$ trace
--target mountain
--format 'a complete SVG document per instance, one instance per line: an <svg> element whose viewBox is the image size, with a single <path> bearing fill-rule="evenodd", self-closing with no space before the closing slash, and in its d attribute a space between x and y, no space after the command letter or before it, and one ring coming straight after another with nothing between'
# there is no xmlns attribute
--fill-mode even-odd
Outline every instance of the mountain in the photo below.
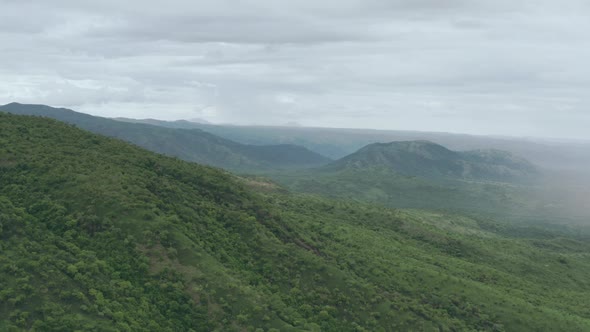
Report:
<svg viewBox="0 0 590 332"><path fill-rule="evenodd" d="M154 120L153 124L168 127L198 128L222 137L246 144L296 144L334 159L342 158L356 151L369 144L381 142L422 140L430 141L456 151L487 149L503 150L525 158L545 169L587 171L590 163L590 143L586 141L573 141L537 138L500 137L434 132L338 128L303 127L215 125L192 123L185 121L170 122L158 120ZM125 119L132 122L145 120Z"/></svg>
<svg viewBox="0 0 590 332"><path fill-rule="evenodd" d="M113 118L113 119L118 121L132 123L138 123L154 125L171 128L182 129L200 129L201 126L206 125L211 125L213 124L203 121L199 121L198 119L194 121L190 120L186 120L166 121L154 119L134 119L121 117Z"/></svg>
<svg viewBox="0 0 590 332"><path fill-rule="evenodd" d="M472 180L499 181L507 182L516 181L520 182L532 178L537 172L536 168L526 160L515 156L508 152L496 150L480 150L464 152L452 151L440 145L427 141L401 141L403 142L380 143L371 144L348 156L336 161L324 168L331 170L341 170L346 168L365 169L384 168L408 176L417 176L431 178L455 178Z"/></svg>
<svg viewBox="0 0 590 332"><path fill-rule="evenodd" d="M541 174L533 164L508 152L497 150L452 151L440 145L427 141L403 141L397 142L371 144L350 155L319 168L268 173L274 180L295 192L317 194L333 198L376 203L395 208L411 208L445 210L515 220L529 219L540 220L549 216L570 215L567 207L556 209L553 198L543 197L537 192Z"/></svg>
<svg viewBox="0 0 590 332"><path fill-rule="evenodd" d="M62 108L54 108L42 105L26 105L14 103L0 106L0 112L5 112L23 115L31 115L49 117L72 124L99 134L122 139L155 152L177 157L182 159L237 171L252 171L288 168L302 168L323 165L331 160L325 157L301 147L290 144L263 146L240 144L197 129L175 129L147 124L129 123L89 115Z"/></svg>
<svg viewBox="0 0 590 332"><path fill-rule="evenodd" d="M495 150L506 151L531 161L542 172L537 180L537 188L516 188L517 193L511 188L499 185L480 186L473 184L466 188L465 184L457 183L439 185L431 181L412 180L400 177L398 173L375 170L371 175L351 169L331 174L310 171L294 172L297 174L272 174L273 178L297 191L327 194L334 197L358 199L362 198L398 207L446 208L459 206L463 209L486 205L486 199L498 202L492 210L517 212L524 208L535 213L535 219L548 213L554 218L564 217L587 220L590 214L587 208L590 204L590 148L589 142L534 138L498 137L433 132L332 128L212 125L195 124L181 121L177 122L155 121L157 125L167 127L199 128L207 132L245 144L295 144L335 159L340 159L355 152L369 144L380 142L424 140L434 142L454 151ZM515 200L515 209L505 209L505 201ZM493 191L488 195L480 196L485 191Z"/></svg>
<svg viewBox="0 0 590 332"><path fill-rule="evenodd" d="M237 177L224 171L155 154L119 140L96 135L50 119L0 113L0 330L71 331L391 331L395 330L484 331L585 331L590 329L588 298L590 294L587 229L553 230L510 225L479 218L433 212L393 210L377 206L285 193L267 180Z"/></svg>

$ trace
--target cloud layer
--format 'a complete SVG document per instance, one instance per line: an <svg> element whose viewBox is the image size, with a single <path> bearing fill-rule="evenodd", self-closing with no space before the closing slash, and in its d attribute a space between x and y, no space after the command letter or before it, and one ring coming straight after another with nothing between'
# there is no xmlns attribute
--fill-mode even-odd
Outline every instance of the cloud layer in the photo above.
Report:
<svg viewBox="0 0 590 332"><path fill-rule="evenodd" d="M63 106L98 115L169 119L202 118L215 122L274 124L293 122L316 126L406 129L528 136L545 136L590 138L590 98L587 92L590 87L590 40L586 37L590 28L590 6L587 1L513 1L421 0L395 1L365 0L313 1L241 0L194 1L182 0L153 1L0 0L0 103L15 101Z"/></svg>

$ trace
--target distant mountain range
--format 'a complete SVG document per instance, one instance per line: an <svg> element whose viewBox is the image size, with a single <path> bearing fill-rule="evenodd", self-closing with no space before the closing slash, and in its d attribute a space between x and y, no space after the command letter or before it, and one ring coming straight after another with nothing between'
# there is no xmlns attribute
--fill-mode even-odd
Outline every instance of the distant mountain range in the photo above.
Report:
<svg viewBox="0 0 590 332"><path fill-rule="evenodd" d="M371 144L348 156L323 167L328 170L340 170L348 168L365 169L384 168L404 175L431 178L453 178L475 180L510 182L515 181L520 182L525 179L529 179L537 173L535 166L525 159L517 157L507 151L493 150L478 150L463 152L452 151L440 145L427 141L400 141L402 142L378 143Z"/></svg>
<svg viewBox="0 0 590 332"><path fill-rule="evenodd" d="M397 207L424 207L433 208L455 206L469 208L495 201L501 196L503 201L495 205L503 207L497 210L505 211L505 202L512 202L519 206L526 204L520 198L523 194L513 195L505 188L495 188L501 195L482 196L486 190L492 190L489 184L475 188L472 180L466 189L464 179L497 179L501 181L528 180L530 176L518 177L531 165L522 162L522 157L534 164L540 170L536 193L526 193L527 201L534 201L531 196L540 196L545 203L532 205L527 208L542 214L550 207L554 215L587 215L587 207L590 203L590 142L534 138L501 137L433 132L308 127L212 125L181 121L172 122L153 120L152 124L165 127L180 128L199 128L210 133L245 144L295 144L334 159L345 158L370 144L382 142L426 140L443 146L453 151L484 151L466 153L461 156L472 165L480 165L462 174L463 184L451 183L450 187L461 187L450 191L448 183L438 186L433 179L440 171L447 172L444 167L440 170L411 169L408 174L430 174L430 178L409 180L391 168L383 167L370 171L352 168L337 170L326 167L323 172L316 170L272 175L275 179L297 191L323 193L331 196L378 201ZM508 158L502 162L509 165L515 157L518 164L507 167L500 165L482 169L481 158L489 158L482 164L489 164L503 155ZM473 161L474 155L481 160ZM510 152L512 156L498 150ZM133 122L142 120L126 119ZM518 169L519 165L525 169Z"/></svg>
<svg viewBox="0 0 590 332"><path fill-rule="evenodd" d="M201 126L206 125L214 125L209 122L204 120L197 119L185 120L165 121L154 119L135 119L122 117L112 118L118 121L132 123L137 123L155 125L163 127L173 128L180 129L200 129Z"/></svg>
<svg viewBox="0 0 590 332"><path fill-rule="evenodd" d="M31 115L51 118L72 124L95 133L122 139L152 151L186 160L223 168L234 171L243 171L303 168L320 166L328 163L330 159L303 147L291 144L255 145L241 144L198 129L180 128L168 128L161 126L152 125L150 120L146 120L141 123L131 123L79 113L68 109L51 107L43 105L31 105L12 103L0 107L0 111L20 115ZM195 124L188 121L181 121L180 123Z"/></svg>
<svg viewBox="0 0 590 332"><path fill-rule="evenodd" d="M455 151L463 151L481 149L491 149L504 150L525 158L543 168L555 170L580 172L589 175L588 168L590 161L590 142L510 137L498 137L475 135L434 132L337 128L327 128L288 126L250 126L216 125L179 121L170 122L158 120L150 120L152 124L166 127L179 128L198 128L219 136L245 144L294 144L302 146L328 157L338 159L346 156L369 144L383 142L421 140L427 140L444 146ZM134 122L147 120L125 119Z"/></svg>

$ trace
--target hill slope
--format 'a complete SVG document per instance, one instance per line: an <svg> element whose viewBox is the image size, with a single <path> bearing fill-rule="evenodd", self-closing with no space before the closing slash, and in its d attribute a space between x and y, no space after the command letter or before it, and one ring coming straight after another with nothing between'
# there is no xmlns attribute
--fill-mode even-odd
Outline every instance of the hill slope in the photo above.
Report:
<svg viewBox="0 0 590 332"><path fill-rule="evenodd" d="M342 158L357 151L368 144L383 142L419 140L427 140L444 146L455 151L482 150L502 150L527 159L542 170L543 184L532 193L544 201L542 205L557 207L560 213L553 213L554 216L563 215L576 219L587 220L590 214L587 208L590 204L590 142L532 138L504 137L483 136L434 132L333 128L264 126L212 125L184 121L169 122L157 120L120 119L124 121L146 121L159 126L178 128L198 128L216 135L246 144L295 144L335 159Z"/></svg>
<svg viewBox="0 0 590 332"><path fill-rule="evenodd" d="M268 169L297 168L303 168L317 166L327 163L329 159L299 146L287 144L264 146L246 145L237 143L205 132L198 129L175 129L143 124L127 123L80 113L71 110L54 108L42 105L26 105L14 103L0 106L0 112L5 112L22 115L31 115L48 117L76 125L92 132L122 139L155 152L177 157L186 160L237 171Z"/></svg>
<svg viewBox="0 0 590 332"><path fill-rule="evenodd" d="M545 197L541 198L537 190L540 173L530 162L503 151L495 150L478 150L463 152L452 151L442 146L426 141L405 141L401 142L379 143L371 144L350 155L319 168L296 171L277 172L269 174L274 180L296 192L319 194L334 198L377 203L396 208L413 208L458 211L462 213L484 214L502 218L521 219L537 218L546 215L556 216L564 212L547 203L555 200Z"/></svg>
<svg viewBox="0 0 590 332"><path fill-rule="evenodd" d="M239 178L219 170L158 155L116 140L91 134L62 123L47 119L0 114L0 330L83 331L374 331L410 330L423 331L481 330L486 331L584 331L590 329L589 239L571 233L512 227L488 221L446 214L396 210L277 192L271 183Z"/></svg>
<svg viewBox="0 0 590 332"><path fill-rule="evenodd" d="M514 181L522 182L532 178L537 172L532 164L507 152L495 150L481 150L465 152L452 151L440 145L426 141L401 141L403 142L379 143L371 144L348 156L336 161L324 168L328 170L340 170L348 168L365 169L384 168L408 176L418 176L432 178L456 178L465 179L509 182Z"/></svg>

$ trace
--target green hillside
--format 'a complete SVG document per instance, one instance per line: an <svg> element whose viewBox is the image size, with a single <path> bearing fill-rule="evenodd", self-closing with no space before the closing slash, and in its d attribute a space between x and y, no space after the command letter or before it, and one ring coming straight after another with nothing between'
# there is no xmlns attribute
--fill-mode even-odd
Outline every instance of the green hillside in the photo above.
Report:
<svg viewBox="0 0 590 332"><path fill-rule="evenodd" d="M536 193L537 183L540 173L530 162L506 152L497 150L478 150L463 152L452 151L440 145L425 141L404 141L398 142L371 144L350 155L319 168L306 170L269 173L270 177L292 190L297 192L318 194L332 198L375 203L398 208L413 208L442 210L489 215L505 218L517 218L544 215L548 210L544 206L547 199L541 200ZM553 215L561 212L556 210Z"/></svg>
<svg viewBox="0 0 590 332"><path fill-rule="evenodd" d="M481 214L506 218L515 216L532 215L537 216L546 210L539 201L535 200L530 187L505 183L477 182L449 179L431 179L413 176L407 176L383 167L357 169L353 168L347 168L340 170L307 170L287 172L280 172L269 174L276 182L295 192L320 195L336 199L374 203L397 208L406 208L429 209Z"/></svg>
<svg viewBox="0 0 590 332"><path fill-rule="evenodd" d="M352 154L330 164L324 168L331 171L350 168L362 170L363 169L384 168L406 176L420 176L430 178L453 178L485 181L522 182L527 179L531 180L538 172L530 162L503 151L493 150L482 150L463 152L452 151L440 145L427 141L401 141L403 142L380 143L371 144Z"/></svg>
<svg viewBox="0 0 590 332"><path fill-rule="evenodd" d="M99 134L122 139L152 151L180 158L184 160L191 161L237 171L305 168L323 165L331 160L305 148L290 144L268 145L264 146L240 144L197 129L175 129L143 124L127 123L80 113L71 110L51 107L42 105L26 105L13 103L0 107L0 112L5 112L21 115L31 115L47 117L73 124L82 128Z"/></svg>
<svg viewBox="0 0 590 332"><path fill-rule="evenodd" d="M164 127L179 128L200 128L208 132L243 143L254 144L266 144L289 143L300 145L334 158L343 158L371 143L416 140L427 140L461 153L468 164L477 164L482 172L469 171L457 181L441 180L441 176L430 176L428 180L404 176L388 167L374 167L370 172L346 167L337 171L318 172L312 169L283 171L277 172L266 169L247 171L268 176L295 191L310 193L319 193L330 197L377 202L393 207L432 208L491 213L519 221L537 222L540 217L552 223L556 218L566 223L584 223L590 215L587 208L589 201L590 176L587 165L590 160L588 145L561 142L541 141L517 138L505 138L429 132L330 128L251 126L214 125L180 120L172 122L151 119L143 120L118 118L119 121L148 123ZM491 174L499 181L517 182L521 184L535 184L525 186L485 180L483 184L479 179ZM532 170L527 160L531 160L538 170Z"/></svg>
<svg viewBox="0 0 590 332"><path fill-rule="evenodd" d="M268 181L252 178L240 178L220 170L158 155L120 141L92 134L49 119L0 114L0 330L71 331L386 331L590 331L590 280L590 241L575 230L554 231L505 225L479 218L412 210L397 210L318 197L290 194Z"/></svg>

